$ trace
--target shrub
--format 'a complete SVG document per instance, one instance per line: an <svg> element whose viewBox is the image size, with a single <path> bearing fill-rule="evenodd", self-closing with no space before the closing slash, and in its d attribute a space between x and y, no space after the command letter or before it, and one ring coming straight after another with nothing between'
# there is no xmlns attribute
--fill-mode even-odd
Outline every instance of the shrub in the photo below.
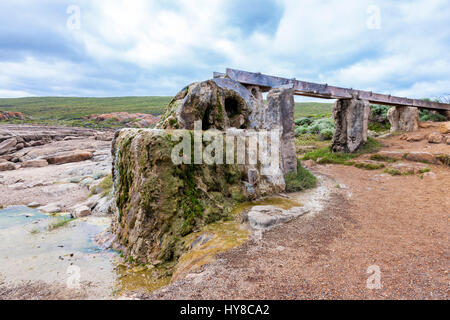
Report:
<svg viewBox="0 0 450 320"><path fill-rule="evenodd" d="M302 117L302 118L295 120L295 125L298 126L307 126L311 124L312 120L311 118L306 117Z"/></svg>
<svg viewBox="0 0 450 320"><path fill-rule="evenodd" d="M433 121L435 122L446 121L446 117L438 113L431 112L430 110L427 110L423 109L425 110L420 110L419 117L421 118L418 120L423 121Z"/></svg>
<svg viewBox="0 0 450 320"><path fill-rule="evenodd" d="M331 140L333 136L334 132L334 129L330 128L325 128L327 129L322 129L319 134L320 139L323 140Z"/></svg>
<svg viewBox="0 0 450 320"><path fill-rule="evenodd" d="M370 109L372 114L380 116L385 119L386 122L387 120L387 112L390 108L389 106L379 105L370 105Z"/></svg>
<svg viewBox="0 0 450 320"><path fill-rule="evenodd" d="M311 172L305 168L301 166L300 160L297 160L297 173L291 172L285 175L285 179L286 189L287 192L295 192L314 187L317 181L315 176Z"/></svg>

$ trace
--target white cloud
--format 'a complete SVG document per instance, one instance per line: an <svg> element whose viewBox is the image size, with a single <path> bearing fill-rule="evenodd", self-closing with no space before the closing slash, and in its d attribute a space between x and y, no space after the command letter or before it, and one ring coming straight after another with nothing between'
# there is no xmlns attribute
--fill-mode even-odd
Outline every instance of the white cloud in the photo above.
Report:
<svg viewBox="0 0 450 320"><path fill-rule="evenodd" d="M151 89L174 93L188 82L201 80L198 75L209 77L213 71L223 71L226 66L337 85L396 94L405 93L413 97L442 94L450 78L450 65L448 54L450 49L448 23L450 19L450 4L445 0L419 0L404 2L361 0L338 1L334 0L274 0L284 8L277 30L267 34L257 31L247 34L237 26L229 24L229 15L239 15L243 12L228 12L225 1L213 0L130 1L122 0L111 1L105 0L95 1L77 0L81 13L81 29L71 31L60 21L46 21L45 15L36 16L36 21L61 33L85 55L86 61L82 62L60 59L44 60L30 53L23 62L0 62L0 84L3 88L41 93L46 87L64 92L82 92L95 95L108 93L107 89L74 87L103 67L119 65L136 67L142 72L135 81L125 84L139 86L131 92L144 92ZM378 6L381 14L380 29L374 30L367 29L368 9L372 5ZM122 80L115 74L113 79L101 79L110 86L112 95ZM22 81L34 82L39 91L20 87ZM26 12L25 17L33 19L23 1L22 8L16 12ZM66 12L62 11L62 17L67 18ZM149 77L152 82L149 88Z"/></svg>

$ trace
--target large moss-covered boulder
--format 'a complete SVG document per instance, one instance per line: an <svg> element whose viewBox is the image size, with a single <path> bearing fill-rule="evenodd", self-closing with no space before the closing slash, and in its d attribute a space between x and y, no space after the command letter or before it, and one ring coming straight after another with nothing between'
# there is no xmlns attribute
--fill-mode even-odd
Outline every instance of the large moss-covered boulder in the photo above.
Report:
<svg viewBox="0 0 450 320"><path fill-rule="evenodd" d="M126 257L142 263L161 261L175 261L180 256L183 245L182 240L184 236L206 224L225 218L229 215L236 200L244 200L247 194L237 165L174 164L171 157L172 151L175 144L172 140L171 131L152 129L123 129L117 132L113 144L113 178L117 210L113 225L113 230Z"/></svg>
<svg viewBox="0 0 450 320"><path fill-rule="evenodd" d="M237 201L247 200L284 191L285 187L284 174L296 170L297 164L294 145L293 124L294 106L293 89L285 87L275 88L268 93L268 103L263 103L261 89L253 86L245 86L228 78L218 78L188 85L173 98L155 129L123 129L117 132L113 144L113 175L117 214L112 227L125 256L141 262L175 262L183 253L186 236L212 222L227 218ZM204 151L220 140L213 152L216 162L196 161L196 138L199 134ZM178 150L178 135L186 133L192 138L188 147ZM173 152L178 155L188 153L191 161L173 162ZM211 139L213 132L219 140Z"/></svg>
<svg viewBox="0 0 450 320"><path fill-rule="evenodd" d="M169 104L166 110L156 128L171 129L194 129L194 121L201 121L203 130L213 129L224 130L227 128L233 127L242 129L254 127L257 121L251 121L251 115L258 107L262 102L259 96L255 97L241 84L229 79L219 78L200 82L194 83L187 86L178 93Z"/></svg>

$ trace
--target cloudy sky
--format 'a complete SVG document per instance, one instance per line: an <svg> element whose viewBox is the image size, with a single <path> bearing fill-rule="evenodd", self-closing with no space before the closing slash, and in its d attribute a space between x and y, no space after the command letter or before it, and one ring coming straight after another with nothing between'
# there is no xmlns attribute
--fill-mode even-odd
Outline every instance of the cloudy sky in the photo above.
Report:
<svg viewBox="0 0 450 320"><path fill-rule="evenodd" d="M450 0L387 1L263 0L169 0L165 1L125 0L0 0L0 97L45 96L110 96L173 95L186 84L212 77L212 71L223 71L228 67L329 84L417 98L438 96L450 93Z"/></svg>

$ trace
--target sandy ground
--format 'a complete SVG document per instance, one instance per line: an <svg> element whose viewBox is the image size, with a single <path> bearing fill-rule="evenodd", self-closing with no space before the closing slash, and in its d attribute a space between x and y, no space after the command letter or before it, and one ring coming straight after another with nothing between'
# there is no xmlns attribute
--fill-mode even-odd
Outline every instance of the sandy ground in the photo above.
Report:
<svg viewBox="0 0 450 320"><path fill-rule="evenodd" d="M264 233L262 240L255 239L238 248L220 255L216 261L184 280L179 281L150 295L141 295L142 298L153 299L449 299L449 259L450 169L441 165L430 165L431 170L436 174L436 179L428 178L421 179L417 176L389 176L377 181L372 177L380 174L381 170L371 171L340 165L314 166L315 172L327 176L336 182L336 187L324 202L324 208L317 214L303 216ZM421 150L450 153L450 145L431 145L424 141L409 143L394 136L386 141L387 149L404 151ZM369 288L366 282L372 283L375 268L380 270L380 289Z"/></svg>

